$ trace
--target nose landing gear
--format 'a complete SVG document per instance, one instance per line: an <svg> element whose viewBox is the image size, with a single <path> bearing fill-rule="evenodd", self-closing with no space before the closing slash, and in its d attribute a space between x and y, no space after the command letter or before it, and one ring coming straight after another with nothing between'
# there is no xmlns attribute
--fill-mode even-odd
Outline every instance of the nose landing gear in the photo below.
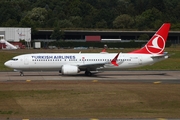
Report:
<svg viewBox="0 0 180 120"><path fill-rule="evenodd" d="M24 75L23 71L20 71L20 76L24 76Z"/></svg>

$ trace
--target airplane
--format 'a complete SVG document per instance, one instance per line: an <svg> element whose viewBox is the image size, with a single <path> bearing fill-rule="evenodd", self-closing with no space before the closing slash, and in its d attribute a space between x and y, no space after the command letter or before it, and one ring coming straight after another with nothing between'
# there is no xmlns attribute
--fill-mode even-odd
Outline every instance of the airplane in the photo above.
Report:
<svg viewBox="0 0 180 120"><path fill-rule="evenodd" d="M25 75L24 74L23 71L58 71L64 75L72 75L77 74L82 71L84 71L86 76L90 76L94 73L100 72L100 71L112 69L116 70L128 68L132 68L139 67L147 65L151 65L155 63L168 58L169 56L167 52L164 52L165 46L165 45L170 27L170 23L164 23L159 29L152 37L147 43L145 46L139 49L132 51L128 53L102 53L68 53L43 53L25 54L13 57L12 59L4 63L4 65L10 68L14 68L14 71L19 71L21 76Z"/></svg>
<svg viewBox="0 0 180 120"><path fill-rule="evenodd" d="M4 43L6 46L6 48L3 48L3 45L2 48L4 50L12 50L19 49L17 47L7 41L3 39L2 40L1 38L0 43Z"/></svg>

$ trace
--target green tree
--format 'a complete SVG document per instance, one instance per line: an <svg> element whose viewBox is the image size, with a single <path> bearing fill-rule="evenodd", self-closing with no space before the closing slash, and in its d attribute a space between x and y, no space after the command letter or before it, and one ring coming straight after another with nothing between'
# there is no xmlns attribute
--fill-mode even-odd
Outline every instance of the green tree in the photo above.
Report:
<svg viewBox="0 0 180 120"><path fill-rule="evenodd" d="M6 21L3 25L5 27L6 27L19 26L18 21L15 19L10 19Z"/></svg>
<svg viewBox="0 0 180 120"><path fill-rule="evenodd" d="M178 6L180 2L179 0L164 0L164 7L165 5L164 10L165 15L164 13L163 15L163 20L166 21L173 23L179 22L179 19L178 22L176 16L178 15L179 16L178 12L180 11L175 11L179 9Z"/></svg>
<svg viewBox="0 0 180 120"><path fill-rule="evenodd" d="M59 40L61 39L61 35L60 28L59 27L55 27L50 37L52 38L50 39L54 39Z"/></svg>
<svg viewBox="0 0 180 120"><path fill-rule="evenodd" d="M0 6L1 4L0 10L0 14L1 12L0 17L0 25L3 26L10 27L11 25L13 26L17 26L16 22L17 23L20 21L21 17L21 9L18 3L14 1L10 2L11 1L0 1ZM15 23L14 25L11 23Z"/></svg>
<svg viewBox="0 0 180 120"><path fill-rule="evenodd" d="M27 27L31 26L39 28L54 28L54 26L59 26L65 28L111 28L123 28L127 29L132 28L141 30L148 29L155 29L160 26L163 22L171 22L174 26L179 23L180 19L180 1L178 0L118 0L54 0L50 1L44 0L0 0L0 6L1 4L0 10L1 14L0 15L0 26L15 27L20 26ZM123 20L117 18L121 16ZM132 23L133 20L136 23Z"/></svg>
<svg viewBox="0 0 180 120"><path fill-rule="evenodd" d="M81 4L80 0L75 0L71 1L67 1L68 6L67 4L68 14L70 16L79 16L81 12L80 5Z"/></svg>
<svg viewBox="0 0 180 120"><path fill-rule="evenodd" d="M102 20L96 23L96 28L107 28L107 23L103 18Z"/></svg>
<svg viewBox="0 0 180 120"><path fill-rule="evenodd" d="M72 28L73 26L72 22L66 19L64 20L59 20L58 22L58 26L61 28Z"/></svg>
<svg viewBox="0 0 180 120"><path fill-rule="evenodd" d="M82 24L82 17L78 16L71 16L69 19L71 23L72 23L74 28L78 28L83 26L81 26Z"/></svg>
<svg viewBox="0 0 180 120"><path fill-rule="evenodd" d="M45 8L41 8L37 7L38 8L34 8L30 11L29 11L25 17L27 17L32 20L37 27L44 27L45 26L45 22L47 15L48 12L47 11Z"/></svg>
<svg viewBox="0 0 180 120"><path fill-rule="evenodd" d="M31 29L31 34L33 35L37 33L36 25L35 25L33 20L26 16L25 18L24 16L23 20L22 18L19 24L20 27L30 27Z"/></svg>
<svg viewBox="0 0 180 120"><path fill-rule="evenodd" d="M153 29L157 26L160 26L162 23L161 18L162 20L162 12L155 8L151 8L153 9L149 9L145 11L140 15L136 16L135 22L136 21L137 28L139 28L139 30L143 30L148 28Z"/></svg>
<svg viewBox="0 0 180 120"><path fill-rule="evenodd" d="M173 11L174 12L176 13L174 16L176 20L176 21L174 22L179 23L180 17L180 1L176 6Z"/></svg>
<svg viewBox="0 0 180 120"><path fill-rule="evenodd" d="M131 26L132 26L134 22L133 18L129 15L125 14L123 14L119 16L113 21L113 24L114 28L124 28L122 29L127 28L131 28Z"/></svg>
<svg viewBox="0 0 180 120"><path fill-rule="evenodd" d="M135 11L131 11L132 16L134 13L134 16L142 14L142 12L146 11L147 9L151 9L152 7L151 8L149 4L151 4L150 1L152 0L128 0L130 1L125 0L124 1L126 4L127 5L131 3L133 4L133 7ZM129 9L128 7L127 9ZM122 8L123 10L123 7Z"/></svg>

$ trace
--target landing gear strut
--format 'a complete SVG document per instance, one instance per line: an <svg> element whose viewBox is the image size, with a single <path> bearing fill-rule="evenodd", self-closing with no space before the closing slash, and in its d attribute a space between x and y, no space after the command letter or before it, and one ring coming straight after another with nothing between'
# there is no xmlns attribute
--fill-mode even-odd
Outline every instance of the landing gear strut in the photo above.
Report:
<svg viewBox="0 0 180 120"><path fill-rule="evenodd" d="M86 76L92 76L92 73L90 71L86 70L85 73Z"/></svg>
<svg viewBox="0 0 180 120"><path fill-rule="evenodd" d="M24 76L24 74L21 70L20 72L20 76Z"/></svg>

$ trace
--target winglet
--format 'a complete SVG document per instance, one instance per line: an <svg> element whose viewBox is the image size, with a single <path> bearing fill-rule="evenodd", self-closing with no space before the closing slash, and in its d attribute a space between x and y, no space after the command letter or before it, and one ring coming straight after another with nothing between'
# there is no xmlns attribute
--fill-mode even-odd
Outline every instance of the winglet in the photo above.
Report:
<svg viewBox="0 0 180 120"><path fill-rule="evenodd" d="M106 52L106 51L105 47L101 52Z"/></svg>
<svg viewBox="0 0 180 120"><path fill-rule="evenodd" d="M118 53L111 62L111 64L113 64L115 66L119 66L117 63L117 59L120 53Z"/></svg>

